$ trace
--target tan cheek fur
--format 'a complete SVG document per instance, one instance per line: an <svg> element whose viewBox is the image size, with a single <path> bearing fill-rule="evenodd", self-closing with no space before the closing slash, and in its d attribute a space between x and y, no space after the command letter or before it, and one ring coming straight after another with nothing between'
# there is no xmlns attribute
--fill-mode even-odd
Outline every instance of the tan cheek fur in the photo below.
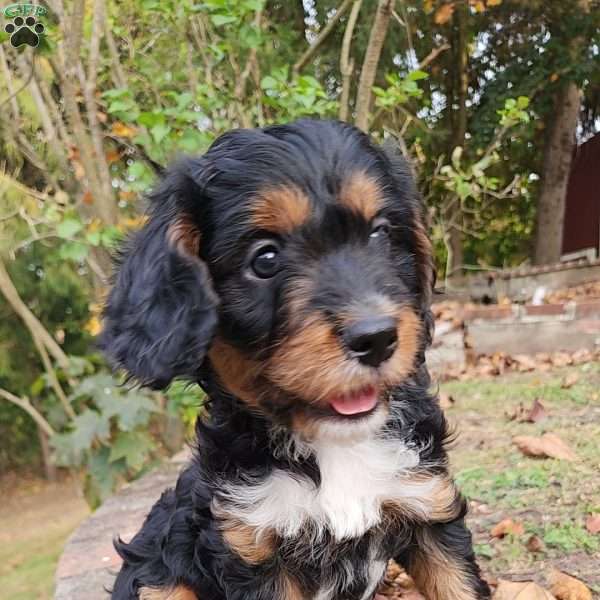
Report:
<svg viewBox="0 0 600 600"><path fill-rule="evenodd" d="M382 368L383 377L389 385L396 385L402 382L405 378L411 374L419 347L420 339L422 332L422 322L412 308L406 307L402 307L397 311L398 325L398 346L394 354Z"/></svg>
<svg viewBox="0 0 600 600"><path fill-rule="evenodd" d="M266 371L267 377L280 387L309 401L318 401L330 393L341 390L348 382L336 377L336 372L347 359L330 325L316 315L310 315L302 328L284 341L276 352Z"/></svg>
<svg viewBox="0 0 600 600"><path fill-rule="evenodd" d="M218 337L213 342L209 351L209 358L220 380L227 390L251 406L258 406L258 397L259 393L256 384L256 378L261 370L260 364L247 358L238 350Z"/></svg>

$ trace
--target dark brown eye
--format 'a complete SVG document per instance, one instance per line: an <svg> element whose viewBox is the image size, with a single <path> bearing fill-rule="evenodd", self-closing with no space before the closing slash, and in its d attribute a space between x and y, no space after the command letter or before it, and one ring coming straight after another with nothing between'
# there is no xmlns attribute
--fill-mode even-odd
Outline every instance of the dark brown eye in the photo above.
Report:
<svg viewBox="0 0 600 600"><path fill-rule="evenodd" d="M374 223L369 237L373 240L378 240L386 238L389 234L390 228L389 222L385 219L377 219Z"/></svg>
<svg viewBox="0 0 600 600"><path fill-rule="evenodd" d="M256 250L251 261L251 267L255 275L263 279L267 279L276 275L279 271L281 267L280 252L278 247L274 244L268 244Z"/></svg>

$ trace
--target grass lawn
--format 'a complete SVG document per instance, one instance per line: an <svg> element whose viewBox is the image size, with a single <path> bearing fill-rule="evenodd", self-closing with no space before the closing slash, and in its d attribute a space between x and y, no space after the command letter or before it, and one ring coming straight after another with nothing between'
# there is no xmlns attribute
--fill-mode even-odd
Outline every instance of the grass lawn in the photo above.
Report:
<svg viewBox="0 0 600 600"><path fill-rule="evenodd" d="M28 480L24 482L5 481L0 485L3 499L0 511L0 600L52 600L54 588L54 573L65 542L69 535L90 511L78 491L76 483L71 480L50 484L36 480Z"/></svg>
<svg viewBox="0 0 600 600"><path fill-rule="evenodd" d="M492 379L444 383L441 389L453 397L455 405L446 411L460 436L451 451L452 466L458 482L471 504L470 525L473 531L480 562L486 573L493 578L532 579L544 584L551 569L556 568L583 579L596 594L600 594L600 534L593 535L585 529L585 518L592 513L600 513L600 364L591 363L542 373L510 374ZM569 444L579 457L576 462L524 457L511 441L514 435L540 435L552 431ZM535 398L541 399L548 416L537 423L513 422L506 417L522 403L528 408ZM523 525L524 532L501 539L491 538L490 529L506 517ZM578 382L565 390L561 385L567 374ZM528 550L527 543L532 536L536 536L537 551Z"/></svg>

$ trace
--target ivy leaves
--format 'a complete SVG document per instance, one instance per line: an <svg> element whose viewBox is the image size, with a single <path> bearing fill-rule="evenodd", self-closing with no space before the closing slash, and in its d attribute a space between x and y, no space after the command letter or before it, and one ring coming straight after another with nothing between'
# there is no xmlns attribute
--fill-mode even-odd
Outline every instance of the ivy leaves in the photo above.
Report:
<svg viewBox="0 0 600 600"><path fill-rule="evenodd" d="M113 490L119 479L135 476L154 458L158 449L156 442L147 431L152 416L160 410L154 398L150 393L130 389L118 383L110 374L100 372L86 377L75 385L69 397L71 404L78 407L78 414L70 423L66 431L56 435L51 440L57 464L70 467L86 467L88 474L86 488L89 500L93 503L101 500Z"/></svg>

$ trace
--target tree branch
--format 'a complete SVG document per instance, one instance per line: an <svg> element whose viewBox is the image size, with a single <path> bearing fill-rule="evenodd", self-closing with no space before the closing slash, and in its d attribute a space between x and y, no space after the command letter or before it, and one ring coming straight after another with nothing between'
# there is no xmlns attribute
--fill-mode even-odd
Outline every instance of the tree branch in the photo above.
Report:
<svg viewBox="0 0 600 600"><path fill-rule="evenodd" d="M4 52L0 45L0 61L2 64L3 72L9 92L9 96L0 103L0 110L6 104L10 102L12 105L15 118L19 119L19 112L18 105L16 98L20 92L22 92L30 83L34 74L34 64L35 55L32 55L31 69L24 82L20 87L15 90L12 87L12 80Z"/></svg>
<svg viewBox="0 0 600 600"><path fill-rule="evenodd" d="M340 100L339 119L345 122L348 118L349 110L349 99L352 73L354 69L354 62L350 57L350 51L353 34L356 23L362 4L362 0L355 0L352 7L344 33L340 55L340 70L342 77L342 91Z"/></svg>
<svg viewBox="0 0 600 600"><path fill-rule="evenodd" d="M10 305L27 327L33 337L37 337L44 345L53 357L62 368L66 368L69 364L69 360L67 356L47 330L37 318L30 310L20 297L1 258L0 259L0 291L4 296Z"/></svg>
<svg viewBox="0 0 600 600"><path fill-rule="evenodd" d="M368 132L368 123L372 92L372 88L375 80L378 65L390 20L394 3L394 0L379 0L375 17L371 30L367 47L364 58L360 76L356 102L356 117L355 122L356 126Z"/></svg>
<svg viewBox="0 0 600 600"><path fill-rule="evenodd" d="M59 382L47 352L42 342L39 338L37 332L31 331L33 340L46 372L51 386L57 396L67 415L70 419L75 419L76 414L69 402Z"/></svg>
<svg viewBox="0 0 600 600"><path fill-rule="evenodd" d="M123 88L128 84L120 62L120 58L117 46L113 37L108 18L105 18L105 31L104 29L106 43L111 59L112 66L111 69L111 77L116 88Z"/></svg>
<svg viewBox="0 0 600 600"><path fill-rule="evenodd" d="M293 72L295 76L304 68L317 52L320 47L333 31L341 18L351 5L354 0L344 0L340 6L336 10L335 14L327 23L316 39L303 54L293 67Z"/></svg>
<svg viewBox="0 0 600 600"><path fill-rule="evenodd" d="M437 48L432 49L430 53L426 57L420 61L419 65L419 69L423 70L430 64L443 52L451 48L450 44L445 43Z"/></svg>
<svg viewBox="0 0 600 600"><path fill-rule="evenodd" d="M0 396L19 407L28 413L40 428L51 438L56 433L49 423L43 416L31 403L27 397L19 397L0 387Z"/></svg>

